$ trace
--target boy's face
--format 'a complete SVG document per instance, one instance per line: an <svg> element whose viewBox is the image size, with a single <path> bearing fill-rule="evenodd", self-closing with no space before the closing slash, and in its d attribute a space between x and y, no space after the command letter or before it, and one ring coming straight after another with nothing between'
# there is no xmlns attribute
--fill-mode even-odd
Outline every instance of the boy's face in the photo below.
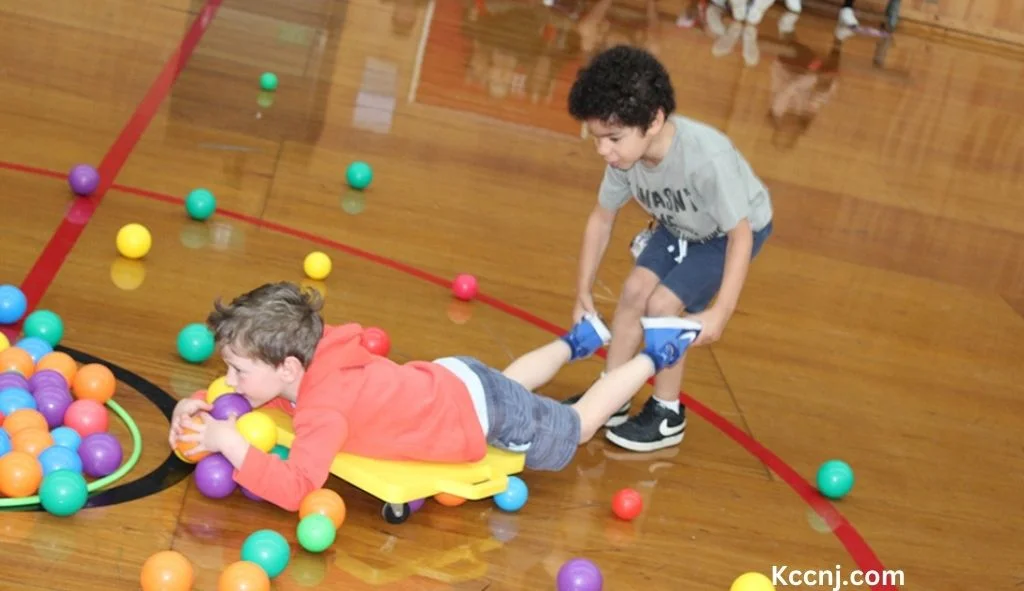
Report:
<svg viewBox="0 0 1024 591"><path fill-rule="evenodd" d="M621 170L626 170L630 168L644 156L661 127L658 120L645 132L636 127L626 127L597 120L591 120L586 123L590 134L594 139L597 152L605 161L608 165Z"/></svg>
<svg viewBox="0 0 1024 591"><path fill-rule="evenodd" d="M287 388L287 381L281 370L265 362L236 354L230 346L224 346L221 351L223 359L228 367L226 382L233 390L245 396L254 408L261 406L280 395Z"/></svg>

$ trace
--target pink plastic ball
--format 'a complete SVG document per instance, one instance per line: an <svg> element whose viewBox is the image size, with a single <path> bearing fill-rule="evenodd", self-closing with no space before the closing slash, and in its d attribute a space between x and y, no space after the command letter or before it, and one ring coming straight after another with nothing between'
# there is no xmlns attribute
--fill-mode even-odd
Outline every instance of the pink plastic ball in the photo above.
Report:
<svg viewBox="0 0 1024 591"><path fill-rule="evenodd" d="M452 291L454 296L459 299L465 301L473 299L478 294L478 284L477 280L473 275L465 274L459 274L454 279L452 285Z"/></svg>
<svg viewBox="0 0 1024 591"><path fill-rule="evenodd" d="M109 418L106 408L98 402L88 399L80 399L70 404L64 416L64 425L74 430L83 438L96 433L106 432L109 425Z"/></svg>

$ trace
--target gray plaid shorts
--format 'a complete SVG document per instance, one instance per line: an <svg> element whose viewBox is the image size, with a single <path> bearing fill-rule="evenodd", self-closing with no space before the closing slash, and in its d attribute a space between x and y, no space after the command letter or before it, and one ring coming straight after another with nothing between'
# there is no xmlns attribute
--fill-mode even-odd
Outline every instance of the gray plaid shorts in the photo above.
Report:
<svg viewBox="0 0 1024 591"><path fill-rule="evenodd" d="M581 425L579 415L573 407L550 398L533 393L517 382L475 358L466 356L437 360L445 364L453 359L465 364L479 380L482 387L485 404L487 441L489 445L512 452L525 453L525 465L532 470L555 471L565 468L574 457L579 444ZM474 389L474 384L466 384L470 389Z"/></svg>

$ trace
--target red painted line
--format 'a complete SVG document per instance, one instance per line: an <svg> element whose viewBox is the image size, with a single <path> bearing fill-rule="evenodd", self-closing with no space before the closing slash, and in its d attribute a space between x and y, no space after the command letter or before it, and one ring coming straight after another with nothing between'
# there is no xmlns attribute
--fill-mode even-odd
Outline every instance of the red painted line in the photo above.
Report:
<svg viewBox="0 0 1024 591"><path fill-rule="evenodd" d="M188 63L193 52L214 18L222 0L207 0L176 50L169 58L130 118L108 150L97 169L101 180L93 195L76 199L25 277L20 286L27 299L27 313L35 308L54 279L120 171L180 73ZM2 168L61 178L68 175L18 164L4 163ZM20 332L22 321L3 329L6 334L16 335Z"/></svg>
<svg viewBox="0 0 1024 591"><path fill-rule="evenodd" d="M885 567L866 541L830 501L823 496L793 468L755 439L710 408L681 391L681 402L692 411L728 436L748 452L766 465L796 492L798 496L826 522L862 572L876 572L880 581L886 573ZM450 281L399 261L301 230L234 211L218 209L216 215L300 239L329 248L405 273L447 289L452 285ZM563 335L568 330L487 294L478 294L477 300L554 335ZM183 205L184 199L143 189L114 184L111 189L170 204ZM61 177L60 173L28 166L0 162L0 167L35 174ZM870 587L875 591L895 591L899 587L889 584L879 584ZM823 570L832 570L830 566L822 565Z"/></svg>

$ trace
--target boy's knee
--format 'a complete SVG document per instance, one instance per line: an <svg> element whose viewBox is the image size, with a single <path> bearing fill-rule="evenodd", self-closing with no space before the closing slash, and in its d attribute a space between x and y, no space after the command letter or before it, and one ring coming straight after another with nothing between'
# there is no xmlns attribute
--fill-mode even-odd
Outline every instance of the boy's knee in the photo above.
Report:
<svg viewBox="0 0 1024 591"><path fill-rule="evenodd" d="M646 303L645 311L648 316L656 317L663 316L677 316L681 314L684 309L684 303L671 291L663 286L659 286L649 298Z"/></svg>
<svg viewBox="0 0 1024 591"><path fill-rule="evenodd" d="M637 315L642 315L644 312L652 295L656 291L658 284L658 278L648 271L645 273L639 273L635 272L629 276L623 286L618 305L619 310L630 310L636 312Z"/></svg>

